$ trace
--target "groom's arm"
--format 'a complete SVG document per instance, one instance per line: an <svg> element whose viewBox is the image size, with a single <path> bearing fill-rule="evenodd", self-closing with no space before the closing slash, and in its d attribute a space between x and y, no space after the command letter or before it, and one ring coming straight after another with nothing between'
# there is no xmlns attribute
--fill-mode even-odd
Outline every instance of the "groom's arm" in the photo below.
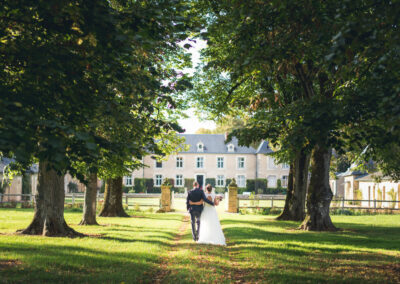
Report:
<svg viewBox="0 0 400 284"><path fill-rule="evenodd" d="M205 195L204 191L202 191L202 197L203 201L213 206L214 206L214 203L208 199Z"/></svg>
<svg viewBox="0 0 400 284"><path fill-rule="evenodd" d="M188 193L186 203L187 207L187 211L189 211L190 206L189 201L189 195Z"/></svg>

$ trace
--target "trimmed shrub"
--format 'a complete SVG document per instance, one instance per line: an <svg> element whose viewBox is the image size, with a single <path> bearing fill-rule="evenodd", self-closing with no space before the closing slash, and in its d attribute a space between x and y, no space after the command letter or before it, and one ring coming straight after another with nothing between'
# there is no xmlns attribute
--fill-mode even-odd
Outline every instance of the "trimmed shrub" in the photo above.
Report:
<svg viewBox="0 0 400 284"><path fill-rule="evenodd" d="M128 193L132 190L132 186L124 186L122 189L124 193Z"/></svg>
<svg viewBox="0 0 400 284"><path fill-rule="evenodd" d="M254 192L255 188L255 181L257 180L253 179L247 179L246 182L246 191L250 192Z"/></svg>
<svg viewBox="0 0 400 284"><path fill-rule="evenodd" d="M216 179L214 178L206 178L205 183L205 185L209 184L214 188L216 184Z"/></svg>
<svg viewBox="0 0 400 284"><path fill-rule="evenodd" d="M264 194L286 194L287 190L286 188L267 188L264 192Z"/></svg>
<svg viewBox="0 0 400 284"><path fill-rule="evenodd" d="M147 193L161 193L161 187L154 187L150 190L147 190Z"/></svg>
<svg viewBox="0 0 400 284"><path fill-rule="evenodd" d="M245 187L241 187L243 188L238 188L238 194L244 194L242 193L247 191L247 188Z"/></svg>
<svg viewBox="0 0 400 284"><path fill-rule="evenodd" d="M184 181L184 187L185 187L189 190L193 188L193 182L196 181L192 178L185 178Z"/></svg>
<svg viewBox="0 0 400 284"><path fill-rule="evenodd" d="M135 193L146 192L151 193L153 189L154 185L154 183L153 179L145 178L135 178L134 181L134 186L133 188Z"/></svg>
<svg viewBox="0 0 400 284"><path fill-rule="evenodd" d="M219 194L223 193L227 192L226 191L225 187L216 187L215 189L215 193Z"/></svg>
<svg viewBox="0 0 400 284"><path fill-rule="evenodd" d="M106 181L104 180L102 180L102 183L100 189L100 193L104 193L105 191L105 185Z"/></svg>
<svg viewBox="0 0 400 284"><path fill-rule="evenodd" d="M255 188L258 194L260 194L264 193L267 187L267 179L263 179L259 178L260 179L247 179L246 182L246 191L251 192L255 192Z"/></svg>
<svg viewBox="0 0 400 284"><path fill-rule="evenodd" d="M278 189L282 188L282 184L281 179L277 179L277 187Z"/></svg>
<svg viewBox="0 0 400 284"><path fill-rule="evenodd" d="M69 182L67 186L68 188L68 192L71 193L77 193L78 191L78 186L77 184L73 182Z"/></svg>
<svg viewBox="0 0 400 284"><path fill-rule="evenodd" d="M227 192L228 188L228 187L230 183L232 180L233 179L227 178L225 181L225 188Z"/></svg>
<svg viewBox="0 0 400 284"><path fill-rule="evenodd" d="M185 188L183 187L176 187L172 189L175 193L185 193Z"/></svg>

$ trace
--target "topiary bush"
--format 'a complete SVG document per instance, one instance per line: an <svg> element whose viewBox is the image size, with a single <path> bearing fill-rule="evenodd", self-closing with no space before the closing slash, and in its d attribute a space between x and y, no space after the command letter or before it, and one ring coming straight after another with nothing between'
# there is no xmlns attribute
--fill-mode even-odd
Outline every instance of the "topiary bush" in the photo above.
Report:
<svg viewBox="0 0 400 284"><path fill-rule="evenodd" d="M78 191L78 185L75 183L71 181L72 182L69 182L67 186L68 188L68 192L71 193L77 193Z"/></svg>
<svg viewBox="0 0 400 284"><path fill-rule="evenodd" d="M149 193L152 192L154 186L154 182L153 179L145 178L135 178L134 183L134 190L136 193L147 192Z"/></svg>
<svg viewBox="0 0 400 284"><path fill-rule="evenodd" d="M216 184L216 179L214 178L206 178L205 183L206 185L209 184L214 188Z"/></svg>

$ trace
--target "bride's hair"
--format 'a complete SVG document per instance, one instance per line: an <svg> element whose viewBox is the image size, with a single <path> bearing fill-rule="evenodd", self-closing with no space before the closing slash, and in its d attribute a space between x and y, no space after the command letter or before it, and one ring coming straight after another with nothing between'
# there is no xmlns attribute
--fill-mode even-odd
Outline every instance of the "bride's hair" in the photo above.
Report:
<svg viewBox="0 0 400 284"><path fill-rule="evenodd" d="M207 190L210 194L212 192L212 188L211 184L207 184L206 187Z"/></svg>

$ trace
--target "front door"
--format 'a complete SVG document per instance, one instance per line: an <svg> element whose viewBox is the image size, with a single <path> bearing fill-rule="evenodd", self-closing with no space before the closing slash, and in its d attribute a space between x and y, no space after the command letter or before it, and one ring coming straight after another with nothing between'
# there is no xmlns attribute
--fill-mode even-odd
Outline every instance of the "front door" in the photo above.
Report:
<svg viewBox="0 0 400 284"><path fill-rule="evenodd" d="M196 175L196 181L199 183L199 187L202 188L203 188L204 180L204 175L200 174Z"/></svg>

